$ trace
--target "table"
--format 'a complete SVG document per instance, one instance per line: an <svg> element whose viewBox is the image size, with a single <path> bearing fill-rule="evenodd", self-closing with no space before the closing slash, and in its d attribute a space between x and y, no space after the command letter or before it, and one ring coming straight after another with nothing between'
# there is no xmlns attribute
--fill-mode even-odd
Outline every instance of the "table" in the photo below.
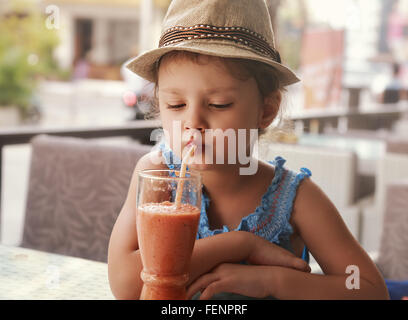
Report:
<svg viewBox="0 0 408 320"><path fill-rule="evenodd" d="M107 300L114 299L109 286L108 279L108 268L106 263L94 261L18 247L5 245L0 245L0 299L15 300Z"/></svg>
<svg viewBox="0 0 408 320"><path fill-rule="evenodd" d="M376 104L367 108L347 108L345 107L302 110L291 115L290 118L295 122L300 122L306 132L323 133L326 126L337 128L345 127L349 129L355 129L376 130L382 128L386 128L391 129L394 123L401 118L402 115L408 113L408 104L405 100L397 104Z"/></svg>

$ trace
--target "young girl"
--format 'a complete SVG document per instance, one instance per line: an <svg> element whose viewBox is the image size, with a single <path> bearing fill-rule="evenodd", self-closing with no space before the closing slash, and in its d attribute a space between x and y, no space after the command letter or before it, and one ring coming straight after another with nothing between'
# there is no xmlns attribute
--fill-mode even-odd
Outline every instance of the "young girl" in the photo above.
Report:
<svg viewBox="0 0 408 320"><path fill-rule="evenodd" d="M276 118L281 105L283 87L298 81L292 71L282 65L278 53L274 47L273 33L267 7L263 0L173 0L164 21L164 26L159 48L143 54L131 62L128 67L148 80L155 82L159 109L166 140L158 149L140 159L135 168L127 198L113 229L110 241L108 258L110 286L117 299L138 299L143 285L139 275L142 269L136 231L136 196L137 172L146 169L178 169L185 147L192 142L200 147L188 169L200 171L203 180L202 207L198 233L191 261L188 297L200 292L200 299L223 298L332 299L387 299L388 295L383 279L373 263L347 229L334 205L310 178L311 173L305 168L298 173L285 169L281 156L270 162L256 160L256 170L250 174L242 174L240 170L249 166L238 161L232 163L226 160L231 154L236 156L241 145L249 154L252 150L249 131L257 129L261 134ZM323 269L324 275L311 274L309 266L302 258L307 259L307 247ZM222 133L228 131L236 133L235 148L230 149L227 143L221 146ZM358 269L358 286L347 286L348 265ZM245 139L239 139L238 131L246 132ZM224 161L216 161L216 153L222 154ZM159 164L154 158L163 159Z"/></svg>

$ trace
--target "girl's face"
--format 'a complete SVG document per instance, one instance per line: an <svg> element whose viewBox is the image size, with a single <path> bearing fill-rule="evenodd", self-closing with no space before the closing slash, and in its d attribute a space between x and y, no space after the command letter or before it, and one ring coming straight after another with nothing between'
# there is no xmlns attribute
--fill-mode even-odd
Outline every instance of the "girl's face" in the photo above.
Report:
<svg viewBox="0 0 408 320"><path fill-rule="evenodd" d="M194 162L203 164L194 165L197 170L203 170L210 165L204 156L208 154L212 146L213 163L216 164L217 142L217 137L224 137L223 157L224 163L228 165L228 156L234 156L238 164L238 144L245 143L245 149L247 153L250 145L249 136L249 130L259 128L263 107L263 100L256 83L254 79L241 80L231 74L220 59L206 56L205 62L196 62L184 57L175 59L163 59L160 66L158 76L158 95L160 112L163 128L168 134L168 142L173 151L180 157L182 151L191 139L202 146L198 146ZM231 129L235 132L236 148L228 151L228 140L225 133L227 129ZM245 141L239 141L238 129L245 129L246 136ZM181 139L181 144L179 148L174 144L179 144Z"/></svg>

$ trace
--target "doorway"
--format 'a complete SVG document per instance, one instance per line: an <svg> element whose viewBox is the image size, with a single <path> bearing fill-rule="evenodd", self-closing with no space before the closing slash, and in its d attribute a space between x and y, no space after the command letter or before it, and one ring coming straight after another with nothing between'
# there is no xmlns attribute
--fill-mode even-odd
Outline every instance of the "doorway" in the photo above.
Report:
<svg viewBox="0 0 408 320"><path fill-rule="evenodd" d="M92 41L93 23L91 19L76 19L75 22L75 52L73 64L75 65L78 60L86 58L87 53L91 51L92 45Z"/></svg>

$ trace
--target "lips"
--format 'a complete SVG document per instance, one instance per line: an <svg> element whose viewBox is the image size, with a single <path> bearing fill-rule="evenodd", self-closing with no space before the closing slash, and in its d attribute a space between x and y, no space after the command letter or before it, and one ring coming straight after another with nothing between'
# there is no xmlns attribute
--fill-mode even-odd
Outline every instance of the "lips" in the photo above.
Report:
<svg viewBox="0 0 408 320"><path fill-rule="evenodd" d="M193 137L191 138L189 139L191 140L188 140L185 146L187 147L193 145L197 146L197 147L201 145L202 146L204 146L204 144L202 143L203 142L197 139L194 139Z"/></svg>
<svg viewBox="0 0 408 320"><path fill-rule="evenodd" d="M192 138L191 140L187 142L186 147L192 146L193 145L197 145L197 144Z"/></svg>
<svg viewBox="0 0 408 320"><path fill-rule="evenodd" d="M185 144L185 148L187 148L187 149L192 146L196 146L196 148L194 154L197 155L203 152L204 152L206 146L201 141L193 140L195 139L191 139Z"/></svg>

